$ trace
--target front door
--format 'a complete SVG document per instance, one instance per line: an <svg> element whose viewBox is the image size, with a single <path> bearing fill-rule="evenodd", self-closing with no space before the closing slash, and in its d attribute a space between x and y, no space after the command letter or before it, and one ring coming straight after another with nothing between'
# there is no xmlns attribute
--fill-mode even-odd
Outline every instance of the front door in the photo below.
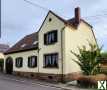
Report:
<svg viewBox="0 0 107 90"><path fill-rule="evenodd" d="M6 59L5 69L7 74L12 74L13 70L13 61L11 57L10 57Z"/></svg>

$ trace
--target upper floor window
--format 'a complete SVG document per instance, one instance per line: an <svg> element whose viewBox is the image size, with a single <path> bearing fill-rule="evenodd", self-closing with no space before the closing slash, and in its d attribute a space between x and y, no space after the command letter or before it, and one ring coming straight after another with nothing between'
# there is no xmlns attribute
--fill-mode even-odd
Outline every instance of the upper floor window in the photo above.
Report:
<svg viewBox="0 0 107 90"><path fill-rule="evenodd" d="M49 32L45 34L44 35L44 43L45 45L52 44L56 42L57 42L57 30L56 30Z"/></svg>
<svg viewBox="0 0 107 90"><path fill-rule="evenodd" d="M53 54L48 54L44 55L44 67L58 67L58 53L51 53Z"/></svg>
<svg viewBox="0 0 107 90"><path fill-rule="evenodd" d="M23 65L23 58L21 57L17 57L16 59L15 66L18 67L22 67Z"/></svg>
<svg viewBox="0 0 107 90"><path fill-rule="evenodd" d="M31 68L37 67L37 56L31 56L29 57L28 58L28 67L32 67Z"/></svg>

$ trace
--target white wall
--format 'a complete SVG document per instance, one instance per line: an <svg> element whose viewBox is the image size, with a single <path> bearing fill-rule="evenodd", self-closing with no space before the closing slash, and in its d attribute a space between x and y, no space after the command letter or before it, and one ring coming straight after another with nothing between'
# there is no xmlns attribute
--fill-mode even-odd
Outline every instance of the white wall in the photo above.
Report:
<svg viewBox="0 0 107 90"><path fill-rule="evenodd" d="M30 56L34 56L32 55L38 56L38 54L37 50L34 50L30 51L22 52L11 54L5 55L5 61L6 59L6 58L11 57L13 58L13 71L17 71L26 72L38 72L38 67L33 68L29 68L28 65L28 57ZM23 67L19 68L18 69L15 65L15 58L17 58L18 57L23 57ZM4 64L4 71L5 69L5 62ZM38 57L37 56L37 58L38 58ZM38 60L37 59L37 61L38 61Z"/></svg>

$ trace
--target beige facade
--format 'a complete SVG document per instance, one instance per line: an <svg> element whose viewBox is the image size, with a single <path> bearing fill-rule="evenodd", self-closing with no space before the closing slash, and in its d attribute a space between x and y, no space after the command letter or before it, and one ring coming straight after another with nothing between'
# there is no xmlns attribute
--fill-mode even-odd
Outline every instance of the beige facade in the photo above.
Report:
<svg viewBox="0 0 107 90"><path fill-rule="evenodd" d="M48 73L52 74L50 73L55 74L61 74L61 64L62 66L61 62L62 64L61 60L62 62L61 49L61 30L63 29L64 25L65 24L61 21L55 16L51 13L49 13L42 27L39 32L39 49L40 47L39 56L39 61L40 63L39 68L41 73ZM50 53L58 53L58 57L59 55L58 60L59 68L43 68L43 55L45 54L49 54ZM58 40L55 44L49 45L44 45L44 34L50 31L52 31L53 30L57 30L58 32ZM49 18L53 19L51 20L53 21L49 22Z"/></svg>
<svg viewBox="0 0 107 90"><path fill-rule="evenodd" d="M92 27L86 23L82 21L79 24L77 28L73 27L72 26L67 24L62 20L55 15L54 13L50 12L49 12L39 31L38 32L38 50L40 51L34 50L21 52L9 54L5 55L5 61L7 57L12 57L13 61L13 71L20 72L31 72L43 74L55 75L69 75L76 72L81 72L80 68L73 60L73 59L77 60L77 59L71 52L71 50L76 53L79 53L78 48L79 47L80 49L83 45L86 46L87 49L89 49L89 45L88 47L89 42L96 44L96 42L92 29ZM56 68L45 68L43 67L44 57L43 59L44 54L49 54L51 53L58 53L58 67ZM44 45L44 34L48 32L53 31L53 30L57 30L58 39L56 43L49 45ZM35 68L28 68L27 65L28 60L28 56L31 56L34 55L38 57L37 62L37 67ZM17 58L18 57L23 57L23 67L19 68L16 68L15 65L15 58ZM4 65L4 70L5 68L5 63ZM61 77L63 76L59 76Z"/></svg>
<svg viewBox="0 0 107 90"><path fill-rule="evenodd" d="M2 53L0 53L0 59L4 59L4 54Z"/></svg>
<svg viewBox="0 0 107 90"><path fill-rule="evenodd" d="M70 52L72 51L79 54L79 52L78 48L83 48L81 47L86 46L87 49L89 49L89 43L91 43L96 44L96 43L92 30L92 28L88 26L88 25L83 22L82 21L77 29L67 26L66 27L64 31L65 31L65 40L63 41L64 43L64 48L63 46L64 50L64 53L65 51L64 56L64 73L66 74L75 72L79 72L80 71L80 67L72 60L77 60L77 58Z"/></svg>
<svg viewBox="0 0 107 90"><path fill-rule="evenodd" d="M13 61L13 71L27 72L38 72L38 68L37 67L33 68L29 68L28 65L28 57L31 56L38 56L37 50L30 50L32 51L23 52L11 54L9 54L5 56L5 60L9 57L11 57ZM19 68L17 68L15 64L15 59L18 57L22 57L23 59L23 67ZM4 64L4 71L5 69L5 62ZM38 61L38 60L37 59L37 61Z"/></svg>

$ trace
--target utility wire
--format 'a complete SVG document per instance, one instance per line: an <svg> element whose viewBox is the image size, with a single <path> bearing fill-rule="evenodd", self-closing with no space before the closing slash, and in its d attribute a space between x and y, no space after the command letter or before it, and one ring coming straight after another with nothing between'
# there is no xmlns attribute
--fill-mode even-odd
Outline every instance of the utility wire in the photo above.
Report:
<svg viewBox="0 0 107 90"><path fill-rule="evenodd" d="M32 5L40 8L46 11L50 10L46 8L44 8L44 7L39 5L39 4L34 3L27 0L23 0L26 2Z"/></svg>
<svg viewBox="0 0 107 90"><path fill-rule="evenodd" d="M23 0L26 2L36 7L38 7L46 11L49 11L49 9L42 6L36 3L31 2L27 0ZM107 14L105 13L97 15L82 17L82 18L89 19L87 20L95 18L100 19L99 17L106 16L107 16ZM72 18L67 16L62 15L60 15L66 18ZM106 9L103 11L107 11Z"/></svg>

